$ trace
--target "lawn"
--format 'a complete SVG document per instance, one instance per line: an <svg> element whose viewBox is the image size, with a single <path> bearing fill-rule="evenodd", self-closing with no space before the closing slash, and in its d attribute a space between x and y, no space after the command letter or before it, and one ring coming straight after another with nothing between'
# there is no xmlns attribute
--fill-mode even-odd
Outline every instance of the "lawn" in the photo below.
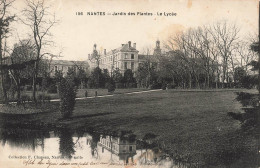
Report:
<svg viewBox="0 0 260 168"><path fill-rule="evenodd" d="M235 100L236 94L232 91L217 91L203 92L201 91L183 92L172 90L154 92L128 95L124 94L118 94L111 97L81 100L77 100L72 119L66 120L59 120L59 115L58 111L31 115L19 116L19 122L24 122L27 120L34 120L35 123L40 122L47 124L66 125L72 128L77 128L86 125L99 132L103 132L108 133L114 131L125 130L129 130L136 134L138 139L142 139L147 133L155 134L156 138L152 140L170 154L177 160L184 162L191 163L200 167L251 167L254 163L253 151L257 149L256 141L252 135L245 134L240 127L240 122L227 115L228 112L242 112L240 103ZM15 117L13 117L11 122L15 122ZM1 116L2 120L6 120Z"/></svg>

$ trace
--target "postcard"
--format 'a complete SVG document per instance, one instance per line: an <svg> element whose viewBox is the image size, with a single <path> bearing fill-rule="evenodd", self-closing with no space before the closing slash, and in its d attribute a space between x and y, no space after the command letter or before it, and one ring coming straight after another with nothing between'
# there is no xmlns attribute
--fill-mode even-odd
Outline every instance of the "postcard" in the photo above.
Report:
<svg viewBox="0 0 260 168"><path fill-rule="evenodd" d="M95 0L0 0L0 163L1 168L94 168L119 167L148 168L152 167L181 168L215 168L219 167L240 168L260 168L259 119L259 4L258 0Z"/></svg>

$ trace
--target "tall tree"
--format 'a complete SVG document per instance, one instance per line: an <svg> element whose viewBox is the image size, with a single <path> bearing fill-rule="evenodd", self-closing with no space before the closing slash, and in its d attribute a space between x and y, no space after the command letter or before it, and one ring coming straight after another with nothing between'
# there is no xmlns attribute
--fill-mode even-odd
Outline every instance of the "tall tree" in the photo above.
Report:
<svg viewBox="0 0 260 168"><path fill-rule="evenodd" d="M222 65L222 74L223 72L222 82L223 84L226 80L228 83L228 69L229 69L228 65L229 61L231 62L232 66L233 74L234 72L234 68L235 68L233 64L233 54L236 48L236 45L239 38L239 31L240 31L239 27L235 24L231 24L226 21L221 21L220 22L216 22L216 23L211 25L208 29L214 41L215 44L216 42L216 49L218 50L221 57Z"/></svg>
<svg viewBox="0 0 260 168"><path fill-rule="evenodd" d="M31 78L31 77L33 73L33 65L35 61L34 58L33 60L35 54L33 45L31 44L30 40L22 40L24 41L20 41L20 43L14 45L14 48L10 56L11 62L11 63L8 67L9 73L11 76L15 84L17 93L17 103L19 104L21 100L20 95L21 97L21 79L24 78Z"/></svg>
<svg viewBox="0 0 260 168"><path fill-rule="evenodd" d="M131 69L127 69L124 73L124 80L127 87L129 87L129 84L134 82L134 80L133 73Z"/></svg>
<svg viewBox="0 0 260 168"><path fill-rule="evenodd" d="M7 38L8 38L10 30L10 26L9 28L10 23L14 21L15 16L10 14L9 11L10 8L14 0L11 1L7 0L0 0L0 65L1 83L1 88L3 92L3 94L4 102L6 103L8 102L7 97L7 93L5 85L5 80L4 80L6 72L7 72L6 69L3 68L4 63L3 59L5 50L4 49L3 45L4 41L3 40Z"/></svg>
<svg viewBox="0 0 260 168"><path fill-rule="evenodd" d="M51 14L49 11L49 7L45 6L44 0L33 1L35 0L27 0L26 2L27 8L23 10L23 14L25 18L22 22L29 27L33 36L34 41L36 49L36 60L34 68L33 83L33 99L35 103L36 101L36 83L38 75L39 69L39 63L42 58L46 55L50 55L51 54L47 52L43 52L46 46L49 46L54 43L49 39L52 35L50 31L57 22L55 15L56 14Z"/></svg>
<svg viewBox="0 0 260 168"><path fill-rule="evenodd" d="M89 78L88 83L90 86L91 87L98 88L102 87L103 83L102 85L103 77L103 75L102 70L98 67L97 67L93 69Z"/></svg>

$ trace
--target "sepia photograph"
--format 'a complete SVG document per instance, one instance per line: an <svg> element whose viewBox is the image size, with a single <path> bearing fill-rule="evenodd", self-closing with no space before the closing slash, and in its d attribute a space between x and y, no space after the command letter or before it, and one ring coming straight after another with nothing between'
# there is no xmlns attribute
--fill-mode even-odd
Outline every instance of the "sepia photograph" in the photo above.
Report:
<svg viewBox="0 0 260 168"><path fill-rule="evenodd" d="M47 0L0 0L0 168L163 168L260 168L260 22L260 0L254 0Z"/></svg>

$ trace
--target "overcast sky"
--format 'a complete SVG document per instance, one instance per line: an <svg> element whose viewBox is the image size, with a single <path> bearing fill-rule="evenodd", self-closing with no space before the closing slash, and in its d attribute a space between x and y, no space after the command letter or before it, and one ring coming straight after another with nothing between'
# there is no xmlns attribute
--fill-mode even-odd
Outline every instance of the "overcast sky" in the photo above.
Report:
<svg viewBox="0 0 260 168"><path fill-rule="evenodd" d="M154 47L156 40L164 41L169 36L173 34L177 31L181 31L191 27L195 27L225 19L231 22L236 22L241 28L241 34L244 36L258 31L258 0L204 0L167 0L163 1L147 0L123 0L119 1L113 0L49 0L45 0L47 4L52 4L51 11L56 13L56 17L60 19L60 23L52 29L53 39L56 46L51 50L55 54L63 47L62 59L73 60L87 60L88 54L92 52L93 44L96 43L99 50L105 49L110 50L121 46L121 44L130 41L136 44L139 51L148 46ZM153 16L88 16L86 12L104 12L108 13L119 12L146 12L153 13ZM29 30L20 23L15 23L13 32L13 36L9 39L8 44L11 45L18 40L17 35L21 38L26 38ZM25 6L25 0L18 0L13 4L15 13L19 16L21 11ZM156 12L177 13L177 16L156 16ZM83 16L77 16L75 12L83 12Z"/></svg>

